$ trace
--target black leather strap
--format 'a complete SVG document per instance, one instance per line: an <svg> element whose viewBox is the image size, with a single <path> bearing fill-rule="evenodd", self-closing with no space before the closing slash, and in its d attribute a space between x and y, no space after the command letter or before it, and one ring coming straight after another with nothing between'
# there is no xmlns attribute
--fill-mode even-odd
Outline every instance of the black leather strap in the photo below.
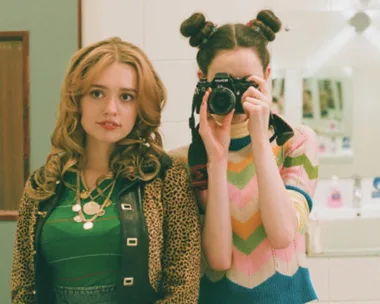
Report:
<svg viewBox="0 0 380 304"><path fill-rule="evenodd" d="M36 215L37 219L35 227L35 237L34 242L35 253L34 258L35 280L35 287L36 303L41 304L45 304L54 303L53 281L51 280L52 276L51 269L42 254L41 249L41 244L40 244L42 228L48 217L53 211L56 207L62 188L62 183L57 180L56 194L44 201L41 201L38 206L38 210ZM36 188L35 182L32 177L31 181Z"/></svg>
<svg viewBox="0 0 380 304"><path fill-rule="evenodd" d="M118 288L119 299L128 299L128 303L144 304L153 303L162 297L161 295L152 288L149 279L149 238L143 211L143 196L144 182L140 181L135 181L123 190L119 199L119 208L121 223L121 232L123 240L123 256L121 264L122 281Z"/></svg>

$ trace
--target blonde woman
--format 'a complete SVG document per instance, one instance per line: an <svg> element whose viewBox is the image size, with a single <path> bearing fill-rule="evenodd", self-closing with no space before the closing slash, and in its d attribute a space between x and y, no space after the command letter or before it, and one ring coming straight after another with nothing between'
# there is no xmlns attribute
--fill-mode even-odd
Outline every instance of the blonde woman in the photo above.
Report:
<svg viewBox="0 0 380 304"><path fill-rule="evenodd" d="M197 204L190 188L186 170L184 166L164 153L158 128L161 120L161 112L166 99L165 88L145 54L136 46L113 37L79 50L73 57L62 88L59 115L52 137L52 148L45 165L32 174L26 184L19 211L14 252L11 289L12 303L45 303L49 304L104 303L197 303L199 283L200 251L200 237Z"/></svg>

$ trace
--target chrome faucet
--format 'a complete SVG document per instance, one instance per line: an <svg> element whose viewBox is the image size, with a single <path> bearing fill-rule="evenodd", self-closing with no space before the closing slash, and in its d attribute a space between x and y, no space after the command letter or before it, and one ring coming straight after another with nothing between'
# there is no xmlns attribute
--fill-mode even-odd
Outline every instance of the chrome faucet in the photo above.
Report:
<svg viewBox="0 0 380 304"><path fill-rule="evenodd" d="M360 176L358 175L354 175L353 178L354 182L353 189L353 202L352 207L355 208L361 208L362 206L362 186L361 184L362 180Z"/></svg>

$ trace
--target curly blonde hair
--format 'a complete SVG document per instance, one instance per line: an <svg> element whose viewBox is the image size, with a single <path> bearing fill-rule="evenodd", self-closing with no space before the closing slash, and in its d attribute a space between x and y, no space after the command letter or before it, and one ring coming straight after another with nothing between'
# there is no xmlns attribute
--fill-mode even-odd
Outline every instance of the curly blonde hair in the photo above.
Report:
<svg viewBox="0 0 380 304"><path fill-rule="evenodd" d="M116 37L98 42L77 51L73 56L62 87L58 118L51 140L52 147L43 170L38 170L33 174L34 186L28 183L25 192L34 199L46 199L54 194L57 182L68 171L76 171L82 168L85 161L85 132L81 124L80 100L88 92L93 80L107 67L116 62L130 65L136 70L138 89L137 97L138 103L138 113L135 125L129 135L118 143L109 160L109 166L112 172L131 179L139 178L143 180L149 180L157 175L161 167L160 159L164 153L162 145L162 138L158 130L161 122L161 113L167 99L166 90L163 84L149 60L142 50L133 44L123 41Z"/></svg>

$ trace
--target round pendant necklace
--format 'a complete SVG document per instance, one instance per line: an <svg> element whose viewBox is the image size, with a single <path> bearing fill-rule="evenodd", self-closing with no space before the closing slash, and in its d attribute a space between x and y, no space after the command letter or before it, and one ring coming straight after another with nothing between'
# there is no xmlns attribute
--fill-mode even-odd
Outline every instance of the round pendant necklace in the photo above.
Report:
<svg viewBox="0 0 380 304"><path fill-rule="evenodd" d="M83 171L81 174L81 178L84 185L86 189L81 192L80 197L81 199L85 199L89 197L92 199L88 202L84 204L83 208L83 212L86 214L91 216L96 214L100 211L101 207L101 205L94 200L101 195L106 191L112 186L112 182L104 188L100 193L98 190L98 194L94 197L92 197L91 192L94 190L89 189L86 185L83 174Z"/></svg>
<svg viewBox="0 0 380 304"><path fill-rule="evenodd" d="M93 215L98 213L100 209L100 205L94 201L90 201L90 202L85 203L83 207L83 211L88 215Z"/></svg>
<svg viewBox="0 0 380 304"><path fill-rule="evenodd" d="M83 229L87 230L91 230L94 226L94 222L96 218L105 214L105 210L104 209L112 204L110 198L114 189L117 179L117 175L114 179L102 192L107 190L110 186L111 188L109 192L102 205L95 202L94 199L102 194L100 193L94 198L89 195L91 198L91 202L85 203L82 211L81 198L80 185L80 181L79 174L77 174L77 181L76 200L76 204L72 208L73 212L78 214L73 218L75 222L79 223L83 223ZM91 219L85 219L84 212L88 215L92 215Z"/></svg>

